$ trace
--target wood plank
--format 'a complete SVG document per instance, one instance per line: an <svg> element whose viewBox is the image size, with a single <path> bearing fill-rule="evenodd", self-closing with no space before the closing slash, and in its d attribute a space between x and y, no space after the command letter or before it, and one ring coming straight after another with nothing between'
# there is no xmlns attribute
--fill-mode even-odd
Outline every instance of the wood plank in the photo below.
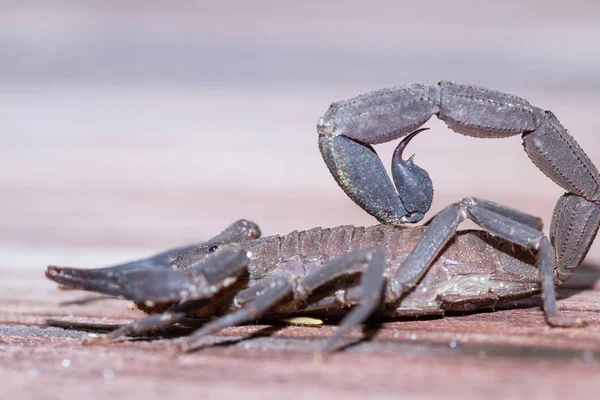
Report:
<svg viewBox="0 0 600 400"><path fill-rule="evenodd" d="M83 305L60 305L66 301L86 297L80 292L47 291L37 299L6 299L0 303L0 375L5 393L17 393L38 398L63 398L71 396L110 396L118 399L139 396L150 399L173 395L191 399L200 394L206 399L241 395L252 399L277 398L287 394L302 397L392 398L399 395L414 399L447 396L459 398L514 398L549 393L563 397L584 396L597 388L600 365L600 275L597 269L581 269L571 284L561 289L559 305L565 314L582 316L589 323L583 329L553 329L546 326L538 299L520 303L521 307L471 314L458 314L442 319L407 320L372 324L364 330L356 328L346 340L350 346L322 361L315 359L314 354L334 330L336 325L326 325L319 328L261 324L230 328L206 340L207 346L195 353L174 358L167 353L170 336L183 334L184 330L170 331L168 337L157 333L107 346L82 346L79 340L86 330L43 327L47 318L76 323L121 324L142 316L142 312L131 310L129 302L110 299ZM369 340L355 342L366 334Z"/></svg>

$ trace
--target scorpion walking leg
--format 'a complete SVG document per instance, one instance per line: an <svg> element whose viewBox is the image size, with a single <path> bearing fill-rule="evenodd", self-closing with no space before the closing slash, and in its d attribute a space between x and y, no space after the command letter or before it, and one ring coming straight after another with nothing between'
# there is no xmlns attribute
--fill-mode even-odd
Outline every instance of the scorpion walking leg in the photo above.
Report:
<svg viewBox="0 0 600 400"><path fill-rule="evenodd" d="M289 296L294 295L290 302L283 304L286 310L297 309L316 289L341 277L362 273L360 286L362 292L357 306L345 317L337 331L327 342L324 348L324 352L329 352L335 349L336 343L342 335L352 328L366 320L373 312L380 303L384 282L385 254L377 249L362 249L332 261L320 269L311 273L299 282L293 282L287 278L278 278L260 283L239 294L235 299L245 303L241 309L207 324L190 336L179 340L176 344L175 351L186 352L198 348L201 344L200 339L221 329L253 320L259 318L277 304Z"/></svg>
<svg viewBox="0 0 600 400"><path fill-rule="evenodd" d="M125 336L129 336L133 334L140 333L161 327L168 327L187 318L190 312L194 311L201 305L201 301L185 301L171 307L163 313L151 315L145 318L138 320L114 330L104 335L96 335L89 334L84 336L82 340L83 344L89 345L106 344Z"/></svg>
<svg viewBox="0 0 600 400"><path fill-rule="evenodd" d="M173 349L176 352L187 352L193 350L201 345L200 339L205 336L213 333L227 327L236 325L256 319L260 317L276 304L292 293L293 289L292 283L287 278L281 278L265 284L265 290L253 301L246 305L241 309L230 314L226 315L206 324L191 335L176 342Z"/></svg>
<svg viewBox="0 0 600 400"><path fill-rule="evenodd" d="M504 205L487 200L477 198L476 200L477 206L501 215L509 219L537 230L541 231L543 227L543 222L541 218L509 207Z"/></svg>
<svg viewBox="0 0 600 400"><path fill-rule="evenodd" d="M433 219L421 240L398 269L394 280L389 283L386 302L392 302L399 299L418 282L447 242L452 238L459 224L468 218L494 235L501 237L518 245L539 251L539 269L542 286L544 310L549 324L555 326L582 326L582 320L557 315L551 247L548 239L538 230L526 224L518 222L506 215L513 215L515 211L508 208L502 210L501 206L496 204L491 207L489 202L481 202L477 199L467 198L446 208Z"/></svg>
<svg viewBox="0 0 600 400"><path fill-rule="evenodd" d="M370 250L364 256L362 264L367 266L362 274L360 285L361 290L360 297L357 302L358 304L342 321L340 325L333 335L328 339L322 351L324 353L328 353L335 350L340 338L353 328L361 324L367 320L381 303L382 295L382 291L385 281L384 273L385 267L385 252L374 250Z"/></svg>

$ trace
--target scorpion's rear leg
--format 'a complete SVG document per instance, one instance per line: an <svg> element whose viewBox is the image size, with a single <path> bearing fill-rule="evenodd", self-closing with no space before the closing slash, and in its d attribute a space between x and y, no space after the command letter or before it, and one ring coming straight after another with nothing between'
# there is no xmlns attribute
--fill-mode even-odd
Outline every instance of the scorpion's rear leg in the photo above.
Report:
<svg viewBox="0 0 600 400"><path fill-rule="evenodd" d="M386 295L386 303L391 303L399 299L418 282L448 241L453 237L459 224L468 218L491 233L516 244L539 252L538 265L541 283L543 304L546 317L549 324L553 326L580 326L584 324L581 319L562 316L558 314L556 303L554 272L552 262L552 250L549 240L538 230L541 225L537 225L536 218L512 209L493 203L472 198L466 198L461 201L451 205L439 213L430 223L422 239L399 267L394 280L389 283Z"/></svg>
<svg viewBox="0 0 600 400"><path fill-rule="evenodd" d="M244 323L259 318L287 298L289 302L281 304L287 312L294 311L317 289L322 286L345 276L363 273L360 285L361 293L358 305L345 317L336 333L328 340L324 348L326 352L334 350L338 340L342 335L355 326L365 321L373 312L380 303L384 282L385 254L376 249L362 249L332 261L320 269L310 274L300 281L293 281L288 278L280 277L267 281L263 281L241 293L236 299L246 302L241 309L207 324L190 336L179 340L176 344L174 350L178 352L188 352L201 346L201 338L226 327Z"/></svg>
<svg viewBox="0 0 600 400"><path fill-rule="evenodd" d="M162 313L154 314L121 327L103 335L89 334L84 336L82 340L84 344L90 345L93 344L106 344L125 336L129 336L135 334L158 328L171 326L187 318L192 313L202 306L202 301L184 301L172 306Z"/></svg>
<svg viewBox="0 0 600 400"><path fill-rule="evenodd" d="M201 328L188 337L178 340L173 348L174 352L187 352L193 350L201 345L200 340L203 337L227 327L236 325L251 321L259 318L276 304L292 293L294 288L291 282L285 278L280 278L264 283L259 283L259 293L255 300L247 304L239 310L226 315L206 324Z"/></svg>

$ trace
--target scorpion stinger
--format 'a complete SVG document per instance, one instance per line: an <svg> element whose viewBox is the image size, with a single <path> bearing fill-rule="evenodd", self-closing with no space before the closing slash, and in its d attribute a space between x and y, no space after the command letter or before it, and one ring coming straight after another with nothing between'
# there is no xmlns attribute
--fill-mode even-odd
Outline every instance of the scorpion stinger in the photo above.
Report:
<svg viewBox="0 0 600 400"><path fill-rule="evenodd" d="M438 88L417 84L405 87L383 90L333 104L317 125L319 136L319 147L326 164L338 184L354 202L382 223L391 224L400 224L408 222L419 222L429 207L425 206L413 213L403 204L406 198L410 204L415 196L404 191L416 190L414 186L403 184L412 179L394 180L401 185L398 189L403 191L399 196L382 163L370 145L386 142L401 137L414 131L440 110L431 98L440 97ZM413 182L425 181L424 190L431 184L428 175L424 180L423 173L418 173ZM421 172L409 169L405 172Z"/></svg>
<svg viewBox="0 0 600 400"><path fill-rule="evenodd" d="M429 129L430 128L420 128L405 137L396 148L393 155L391 169L393 180L400 198L404 206L408 213L407 222L417 222L422 219L431 206L433 198L433 185L429 174L423 169L413 162L414 155L405 160L403 157L403 152L410 141L419 133Z"/></svg>
<svg viewBox="0 0 600 400"><path fill-rule="evenodd" d="M415 135L428 128L416 130L401 142L395 150L392 163L392 171L397 192L386 172L383 164L373 148L369 145L347 137L324 135L319 138L319 146L328 167L336 180L352 200L383 223L394 223L417 222L422 219L431 206L433 191L432 181L426 171L414 164L411 158L404 160L402 156L404 148ZM326 131L330 128L321 121L318 128Z"/></svg>

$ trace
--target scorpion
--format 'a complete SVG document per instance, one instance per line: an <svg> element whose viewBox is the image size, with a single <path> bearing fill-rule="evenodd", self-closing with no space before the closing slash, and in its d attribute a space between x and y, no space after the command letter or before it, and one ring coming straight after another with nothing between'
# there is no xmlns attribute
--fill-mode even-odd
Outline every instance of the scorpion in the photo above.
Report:
<svg viewBox="0 0 600 400"><path fill-rule="evenodd" d="M445 312L478 310L541 293L546 322L553 327L583 327L584 320L558 313L555 286L568 280L588 252L600 225L600 197L598 172L585 153L550 111L545 111L516 96L484 88L443 81L436 85L415 84L380 90L333 104L318 123L319 147L333 178L353 201L381 223L370 227L344 226L295 231L288 234L262 237L258 225L247 220L239 220L203 244L175 248L145 259L109 267L90 269L49 266L45 275L63 288L93 291L131 300L150 315L103 335L85 336L84 344L108 343L126 336L178 323L190 317L209 320L188 337L176 339L172 348L177 352L188 352L202 346L202 338L230 326L246 323L260 318L306 314L343 316L340 325L321 350L326 353L336 350L343 335L375 314L384 317L443 316ZM556 203L548 238L542 231L542 219L487 200L468 197L449 205L421 227L402 225L421 221L431 205L434 187L427 172L402 155L410 140L427 128L420 128L434 113L456 132L477 137L503 137L522 134L525 150L538 169L567 191ZM403 137L392 157L392 182L371 145ZM485 230L456 230L468 218Z"/></svg>

